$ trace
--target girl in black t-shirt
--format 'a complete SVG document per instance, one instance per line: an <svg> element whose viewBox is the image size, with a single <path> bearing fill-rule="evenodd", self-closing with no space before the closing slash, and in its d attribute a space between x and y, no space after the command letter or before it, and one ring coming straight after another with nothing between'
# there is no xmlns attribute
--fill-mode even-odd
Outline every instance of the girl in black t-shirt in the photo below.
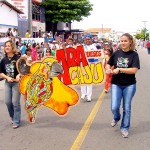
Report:
<svg viewBox="0 0 150 150"><path fill-rule="evenodd" d="M8 40L10 41L6 41L4 45L4 51L6 55L1 61L0 64L0 74L2 78L6 79L5 84L5 102L7 106L9 114L11 118L14 130L20 126L20 117L21 113L20 100L20 94L18 86L18 81L19 83L20 76L18 72L16 67L16 63L19 58L20 57L16 54L16 50L15 45L13 42L14 41Z"/></svg>
<svg viewBox="0 0 150 150"><path fill-rule="evenodd" d="M135 49L135 44L133 38L130 34L126 33L121 36L120 43L120 49L113 53L108 62L106 68L106 73L110 74L111 73L113 74L111 84L112 82L111 91L111 109L114 116L114 117L111 123L111 126L114 127L120 119L121 118L120 111L121 100L123 100L123 113L121 125L120 127L121 131L123 137L128 137L128 131L130 127L131 106L131 102L134 95L136 91L136 80L135 75L140 67L140 63L138 53L134 51ZM114 69L112 71L111 68L113 65Z"/></svg>

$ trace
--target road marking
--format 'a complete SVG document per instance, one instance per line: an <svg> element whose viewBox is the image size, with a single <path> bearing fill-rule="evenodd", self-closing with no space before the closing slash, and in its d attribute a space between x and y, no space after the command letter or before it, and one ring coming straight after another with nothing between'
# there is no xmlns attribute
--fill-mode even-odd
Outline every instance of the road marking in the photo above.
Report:
<svg viewBox="0 0 150 150"><path fill-rule="evenodd" d="M83 126L81 130L73 144L70 150L79 150L87 134L94 119L98 111L103 99L105 95L105 91L103 90L101 94L98 99L98 100L94 106L91 112Z"/></svg>

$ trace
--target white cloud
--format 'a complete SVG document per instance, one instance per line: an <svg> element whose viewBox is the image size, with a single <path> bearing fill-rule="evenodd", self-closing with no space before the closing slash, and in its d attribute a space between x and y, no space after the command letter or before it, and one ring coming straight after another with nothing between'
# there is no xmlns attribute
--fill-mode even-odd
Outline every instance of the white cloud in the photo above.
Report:
<svg viewBox="0 0 150 150"><path fill-rule="evenodd" d="M92 13L91 11L91 16L84 18L84 20L80 22L74 22L73 24L73 28L78 29L97 28L101 28L103 23L103 27L115 29L113 30L119 30L127 32L133 31L137 31L139 29L144 28L144 23L141 21L148 21L146 22L146 26L149 30L150 26L150 17L149 0L124 0L126 1L120 0L101 0L103 1L95 0L90 0L91 3L94 4L93 9Z"/></svg>

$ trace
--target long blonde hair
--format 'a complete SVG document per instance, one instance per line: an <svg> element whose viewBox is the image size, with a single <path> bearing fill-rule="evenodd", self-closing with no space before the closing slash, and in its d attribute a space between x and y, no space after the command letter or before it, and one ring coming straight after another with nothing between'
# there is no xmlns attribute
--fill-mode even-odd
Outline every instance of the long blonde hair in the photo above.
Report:
<svg viewBox="0 0 150 150"><path fill-rule="evenodd" d="M134 39L133 36L128 33L124 33L121 37L125 36L131 41L130 48L129 47L130 51L134 51L135 49L136 44Z"/></svg>
<svg viewBox="0 0 150 150"><path fill-rule="evenodd" d="M15 54L17 53L16 47L15 43L11 40L9 40L5 42L4 45L4 51L7 56L7 54L5 50L6 44L9 43L11 44L12 49L12 53Z"/></svg>

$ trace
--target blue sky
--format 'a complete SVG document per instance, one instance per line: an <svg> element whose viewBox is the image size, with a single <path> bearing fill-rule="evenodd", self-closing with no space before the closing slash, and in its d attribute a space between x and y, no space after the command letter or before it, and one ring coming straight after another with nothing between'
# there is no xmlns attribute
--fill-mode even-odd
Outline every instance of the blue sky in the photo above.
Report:
<svg viewBox="0 0 150 150"><path fill-rule="evenodd" d="M92 11L90 16L88 17L83 19L83 21L79 22L73 22L73 28L76 29L80 29L97 28L101 28L103 24L104 29L105 28L111 28L117 31L130 32L134 32L138 30L139 29L144 28L144 22L142 21L146 21L146 23L145 24L148 29L150 29L150 11L149 0L123 0L102 0L104 1L98 0L90 0L90 2L94 5L93 7L93 11Z"/></svg>

